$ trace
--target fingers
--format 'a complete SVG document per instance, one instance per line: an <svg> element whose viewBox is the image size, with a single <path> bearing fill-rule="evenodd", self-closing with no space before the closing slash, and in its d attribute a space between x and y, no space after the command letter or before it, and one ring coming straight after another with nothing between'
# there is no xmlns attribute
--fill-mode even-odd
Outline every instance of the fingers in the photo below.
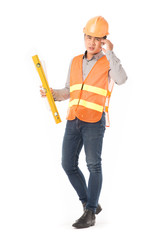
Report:
<svg viewBox="0 0 160 240"><path fill-rule="evenodd" d="M39 85L41 86L39 87L43 89L41 89L40 90L41 97L46 97L46 94L45 89L44 91L42 86L43 85Z"/></svg>
<svg viewBox="0 0 160 240"><path fill-rule="evenodd" d="M103 45L107 43L107 41L110 41L106 39L101 39L101 42Z"/></svg>
<svg viewBox="0 0 160 240"><path fill-rule="evenodd" d="M53 89L51 88L50 87L51 93L53 93Z"/></svg>
<svg viewBox="0 0 160 240"><path fill-rule="evenodd" d="M40 90L41 97L46 97L46 92L44 90Z"/></svg>
<svg viewBox="0 0 160 240"><path fill-rule="evenodd" d="M40 88L41 88L43 89L40 89L41 98L42 97L46 97L46 92L41 85L40 84ZM50 88L52 95L54 92L52 88L51 88Z"/></svg>
<svg viewBox="0 0 160 240"><path fill-rule="evenodd" d="M106 39L102 39L101 42L104 46L104 44L108 45L111 45L112 44L110 40Z"/></svg>
<svg viewBox="0 0 160 240"><path fill-rule="evenodd" d="M112 42L107 39L102 39L101 41L102 45L106 45L106 49L102 48L102 50L106 53L107 50L113 50L113 44L111 43Z"/></svg>

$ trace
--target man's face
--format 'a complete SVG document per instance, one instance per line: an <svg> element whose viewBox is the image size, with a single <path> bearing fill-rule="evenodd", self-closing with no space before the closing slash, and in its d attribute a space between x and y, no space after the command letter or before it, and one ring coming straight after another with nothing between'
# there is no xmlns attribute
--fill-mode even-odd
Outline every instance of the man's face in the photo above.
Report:
<svg viewBox="0 0 160 240"><path fill-rule="evenodd" d="M101 45L102 43L101 42L102 38L94 37L93 37L89 35L85 35L84 38L85 42L85 46L88 53L93 55L101 51L102 47L101 49Z"/></svg>

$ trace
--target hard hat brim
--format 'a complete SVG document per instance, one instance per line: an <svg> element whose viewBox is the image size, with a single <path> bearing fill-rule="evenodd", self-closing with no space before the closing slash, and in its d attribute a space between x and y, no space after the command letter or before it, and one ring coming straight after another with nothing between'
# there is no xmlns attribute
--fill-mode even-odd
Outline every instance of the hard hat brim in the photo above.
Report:
<svg viewBox="0 0 160 240"><path fill-rule="evenodd" d="M103 37L105 36L102 36L102 35L97 33L95 36L95 33L87 31L84 26L83 30L83 34L84 33L91 36L96 37L101 37L99 38ZM105 35L109 35L109 32L108 32L104 35L107 36Z"/></svg>

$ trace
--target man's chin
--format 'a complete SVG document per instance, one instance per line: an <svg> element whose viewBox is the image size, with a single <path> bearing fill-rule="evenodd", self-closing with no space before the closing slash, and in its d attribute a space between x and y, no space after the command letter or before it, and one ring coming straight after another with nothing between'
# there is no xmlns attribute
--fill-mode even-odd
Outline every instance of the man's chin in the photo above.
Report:
<svg viewBox="0 0 160 240"><path fill-rule="evenodd" d="M88 49L87 52L90 54L94 55L100 52L102 50L96 51L97 50L92 50Z"/></svg>

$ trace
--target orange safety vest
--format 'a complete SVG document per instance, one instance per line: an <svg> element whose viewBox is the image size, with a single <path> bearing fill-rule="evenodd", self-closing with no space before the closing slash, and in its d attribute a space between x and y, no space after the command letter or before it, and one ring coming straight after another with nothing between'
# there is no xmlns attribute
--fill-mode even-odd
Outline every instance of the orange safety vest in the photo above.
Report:
<svg viewBox="0 0 160 240"><path fill-rule="evenodd" d="M109 126L109 117L108 112L109 102L111 94L113 87L113 81L108 82L109 61L108 61L106 56L101 57L95 64L84 81L83 80L82 70L83 58L83 54L77 56L73 58L71 66L70 75L70 98L68 112L67 116L67 120L72 120L76 118L76 117L81 120L90 123L94 123L100 120L102 116L103 111L106 110L106 126ZM106 107L105 105L106 102Z"/></svg>

